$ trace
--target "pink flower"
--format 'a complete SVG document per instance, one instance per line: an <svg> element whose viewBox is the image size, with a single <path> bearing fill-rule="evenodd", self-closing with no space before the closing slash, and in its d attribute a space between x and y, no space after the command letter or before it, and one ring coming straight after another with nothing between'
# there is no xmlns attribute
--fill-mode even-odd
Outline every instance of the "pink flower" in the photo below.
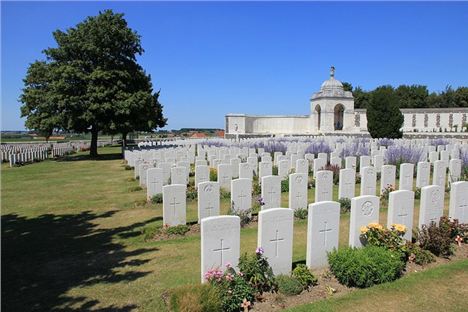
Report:
<svg viewBox="0 0 468 312"><path fill-rule="evenodd" d="M229 262L228 262L225 264L226 268L231 268L232 266L233 265Z"/></svg>
<svg viewBox="0 0 468 312"><path fill-rule="evenodd" d="M256 254L262 255L264 253L264 249L262 247L258 247L256 250Z"/></svg>

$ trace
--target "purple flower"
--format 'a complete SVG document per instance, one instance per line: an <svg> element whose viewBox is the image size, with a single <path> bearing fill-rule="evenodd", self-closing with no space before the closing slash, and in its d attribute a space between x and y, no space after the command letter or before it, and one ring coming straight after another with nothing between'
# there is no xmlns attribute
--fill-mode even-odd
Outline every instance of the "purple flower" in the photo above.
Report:
<svg viewBox="0 0 468 312"><path fill-rule="evenodd" d="M265 250L261 247L258 247L256 250L256 254L261 255L263 255L264 251Z"/></svg>
<svg viewBox="0 0 468 312"><path fill-rule="evenodd" d="M387 151L385 156L388 164L397 165L404 163L408 163L417 164L422 158L424 151L422 148L416 147L400 146L394 145L388 147Z"/></svg>
<svg viewBox="0 0 468 312"><path fill-rule="evenodd" d="M265 205L264 199L261 197L259 197L258 201L260 205L261 206Z"/></svg>

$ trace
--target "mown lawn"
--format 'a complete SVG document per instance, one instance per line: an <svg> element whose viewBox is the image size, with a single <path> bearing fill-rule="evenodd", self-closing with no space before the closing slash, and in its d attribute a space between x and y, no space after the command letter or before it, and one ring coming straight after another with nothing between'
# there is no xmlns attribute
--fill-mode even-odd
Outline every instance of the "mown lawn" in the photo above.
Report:
<svg viewBox="0 0 468 312"><path fill-rule="evenodd" d="M333 298L289 309L286 311L293 312L326 311L406 311L410 312L429 311L467 311L467 304L466 297L468 293L467 280L468 282L468 260L461 260L424 271L410 274L392 283L387 283L370 288L356 291L338 298Z"/></svg>
<svg viewBox="0 0 468 312"><path fill-rule="evenodd" d="M124 169L124 164L118 157L119 147L100 149L101 159L91 161L84 153L62 161L51 160L18 168L10 168L3 164L1 176L2 222L2 307L4 311L165 311L165 306L161 295L169 288L188 283L198 283L200 278L200 240L198 235L167 241L144 241L145 233L162 223L162 205L142 204L146 197L146 190L130 192L139 183L132 180L133 171ZM294 234L294 261L305 261L306 245L306 222L302 220L295 223ZM256 245L257 231L256 227L241 230L241 252L254 252ZM344 246L348 243L349 213L341 216L340 245ZM196 200L188 204L187 221L197 221ZM226 213L229 207L229 200L222 200L222 212ZM386 212L384 207L381 211L381 223L386 223ZM419 201L417 200L414 220L417 225ZM287 207L287 194L283 194L283 205ZM313 202L313 190L309 191L309 202ZM449 198L446 194L446 208Z"/></svg>

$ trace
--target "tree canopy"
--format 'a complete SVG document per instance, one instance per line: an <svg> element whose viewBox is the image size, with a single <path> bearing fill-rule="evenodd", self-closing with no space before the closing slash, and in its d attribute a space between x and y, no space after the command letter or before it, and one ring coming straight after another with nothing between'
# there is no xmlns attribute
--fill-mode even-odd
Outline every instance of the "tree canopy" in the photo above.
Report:
<svg viewBox="0 0 468 312"><path fill-rule="evenodd" d="M373 138L402 138L402 131L400 130L403 125L404 117L398 106L398 98L392 86L383 86L373 90L372 100L370 101L366 111L368 131Z"/></svg>
<svg viewBox="0 0 468 312"><path fill-rule="evenodd" d="M443 92L429 92L427 86L421 85L401 85L391 90L391 92L397 97L397 106L402 109L409 108L443 108L464 107L468 107L468 87L461 87L454 89L448 85ZM343 83L345 90L351 86L355 102L355 108L367 108L372 98L373 94L378 88L367 92L360 87L354 87L349 83Z"/></svg>
<svg viewBox="0 0 468 312"><path fill-rule="evenodd" d="M22 117L26 117L26 127L43 132L50 132L54 129L70 130L78 132L91 132L92 136L90 154L96 157L98 133L102 132L111 134L122 133L125 142L126 135L133 131L151 131L166 124L159 101L160 92L154 92L150 77L137 62L136 57L144 52L139 35L129 27L122 14L115 14L109 9L94 17L89 17L74 27L64 31L58 30L53 33L57 46L43 51L47 61L37 61L30 65L24 82L25 87L19 101L23 103L21 110Z"/></svg>

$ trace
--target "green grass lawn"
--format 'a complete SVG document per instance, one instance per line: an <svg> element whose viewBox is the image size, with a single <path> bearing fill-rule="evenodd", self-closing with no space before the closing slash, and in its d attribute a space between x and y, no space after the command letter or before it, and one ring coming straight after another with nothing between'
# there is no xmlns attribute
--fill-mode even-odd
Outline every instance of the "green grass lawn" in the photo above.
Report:
<svg viewBox="0 0 468 312"><path fill-rule="evenodd" d="M141 205L146 197L146 190L130 192L130 188L139 184L132 180L133 170L124 170L123 161L118 158L119 148L100 148L100 160L91 160L84 154L79 154L62 161L51 160L16 168L9 168L6 164L2 165L1 179L2 221L2 304L3 311L52 311L56 310L81 311L165 311L165 306L161 295L169 288L188 283L200 283L200 239L198 235L166 241L150 242L144 240L144 232L162 224L162 204ZM302 220L295 223L293 261L304 261L306 252L306 221ZM247 228L241 230L241 252L253 252L256 246L257 228ZM340 247L348 243L349 214L345 214L341 216L340 237ZM187 204L187 221L197 221L197 202L193 201ZM230 200L222 200L221 209L224 214L228 211ZM386 224L386 208L381 208L381 223ZM417 225L419 201L416 200L415 221ZM287 206L287 194L282 195L283 206ZM309 202L313 202L313 190L309 190ZM335 186L335 199L338 190Z"/></svg>
<svg viewBox="0 0 468 312"><path fill-rule="evenodd" d="M468 293L467 283L468 279L468 260L462 260L456 262L445 264L429 270L408 275L392 283L388 283L365 289L359 290L337 298L333 298L312 303L289 309L286 311L293 312L326 311L410 311L418 312L421 311L467 311L467 306L466 297Z"/></svg>

